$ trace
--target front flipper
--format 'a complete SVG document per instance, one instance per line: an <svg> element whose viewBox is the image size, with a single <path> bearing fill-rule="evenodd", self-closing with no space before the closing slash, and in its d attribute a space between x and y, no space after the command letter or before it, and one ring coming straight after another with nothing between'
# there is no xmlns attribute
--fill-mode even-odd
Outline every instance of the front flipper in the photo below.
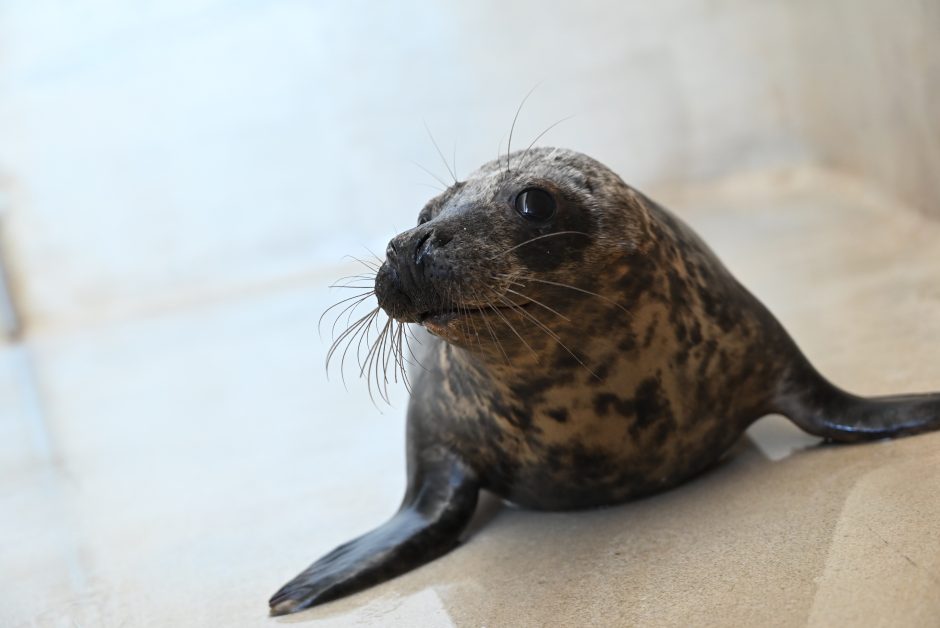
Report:
<svg viewBox="0 0 940 628"><path fill-rule="evenodd" d="M338 547L317 561L280 589L269 601L272 615L293 613L358 591L392 578L424 564L446 553L458 544L459 536L473 515L478 497L479 483L469 467L450 454L442 453L433 463L423 465L410 480L407 492L399 511L382 526Z"/></svg>

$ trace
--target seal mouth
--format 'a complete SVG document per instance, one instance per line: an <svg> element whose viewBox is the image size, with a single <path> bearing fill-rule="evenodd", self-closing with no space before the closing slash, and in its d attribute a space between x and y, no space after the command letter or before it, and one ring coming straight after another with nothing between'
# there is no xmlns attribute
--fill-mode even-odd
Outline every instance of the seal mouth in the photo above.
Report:
<svg viewBox="0 0 940 628"><path fill-rule="evenodd" d="M511 305L498 305L494 304L483 306L478 305L423 312L418 315L418 323L422 325L441 326L458 319L467 317L493 315L495 309L501 315L505 312L519 312L519 310L526 310L533 304L532 300L521 303L515 303Z"/></svg>

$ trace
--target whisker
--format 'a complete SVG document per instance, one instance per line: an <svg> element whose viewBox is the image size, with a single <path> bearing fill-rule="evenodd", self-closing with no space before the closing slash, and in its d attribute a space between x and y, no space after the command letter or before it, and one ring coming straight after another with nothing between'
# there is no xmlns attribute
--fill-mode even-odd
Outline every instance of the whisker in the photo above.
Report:
<svg viewBox="0 0 940 628"><path fill-rule="evenodd" d="M360 359L361 349L363 339L368 337L372 324L376 319L379 313L378 311L373 311L365 322L349 340L342 354L340 367L341 371L341 379L345 389L349 390L345 378L345 361L355 339L357 335L359 339L357 345L356 353L357 363Z"/></svg>
<svg viewBox="0 0 940 628"><path fill-rule="evenodd" d="M392 324L389 334L389 350L386 359L388 364L391 364L392 368L391 379L392 383L397 383L398 379L397 358L396 347L398 327L398 322Z"/></svg>
<svg viewBox="0 0 940 628"><path fill-rule="evenodd" d="M327 376L329 379L329 365L333 356L343 341L343 340L351 337L354 338L356 333L368 325L370 318L375 316L380 309L377 306L376 308L356 321L340 334L332 343L326 357L326 364ZM343 370L343 364L341 361L341 375Z"/></svg>
<svg viewBox="0 0 940 628"><path fill-rule="evenodd" d="M366 296L349 304L337 315L332 324L330 336L332 341L336 339L336 330L344 314L347 314L345 324L347 330L352 324L352 318L359 306L363 304L368 297Z"/></svg>
<svg viewBox="0 0 940 628"><path fill-rule="evenodd" d="M564 315L547 305L529 296L507 287L507 292L510 292L528 300L528 301L540 306L558 316L567 322L571 322L570 318Z"/></svg>
<svg viewBox="0 0 940 628"><path fill-rule="evenodd" d="M590 235L586 233L578 231L560 231L541 235L530 239L516 245L490 258L491 259L495 259L503 256L523 246L539 240L551 237L563 235L581 235L586 237L590 237Z"/></svg>
<svg viewBox="0 0 940 628"><path fill-rule="evenodd" d="M511 125L507 147L507 172L511 174L511 163L510 159L511 149L511 142L514 129L516 123L519 115L525 103L539 85L539 83L532 87L522 100L515 114Z"/></svg>
<svg viewBox="0 0 940 628"><path fill-rule="evenodd" d="M454 180L454 183L457 183L457 178L455 172L451 168L443 154L431 132L429 127L425 121L423 121L424 127L433 145L446 168L451 175Z"/></svg>
<svg viewBox="0 0 940 628"><path fill-rule="evenodd" d="M417 162L412 160L413 164L425 172L436 180L443 186L445 190L450 186L446 183L438 176L430 170Z"/></svg>
<svg viewBox="0 0 940 628"><path fill-rule="evenodd" d="M340 344L343 340L351 337L355 339L355 334L361 331L365 331L372 320L378 314L379 308L378 306L361 317L351 324L335 339L327 356L327 361L328 365L334 353L338 350Z"/></svg>
<svg viewBox="0 0 940 628"><path fill-rule="evenodd" d="M379 256L373 251L368 247L364 247L369 254L375 258L376 262L373 262L373 266L375 267L376 273L380 268L385 262L385 260Z"/></svg>
<svg viewBox="0 0 940 628"><path fill-rule="evenodd" d="M452 284L447 286L446 301L454 306L460 315L459 319L463 327L463 332L466 336L470 333L468 321L465 316L466 312L460 303L462 299L455 297L455 291L456 287Z"/></svg>
<svg viewBox="0 0 940 628"><path fill-rule="evenodd" d="M372 387L371 370L371 361L379 341L378 337L369 347L362 367L360 371L360 377L361 379L368 366L369 376L366 380L368 393L373 404L377 406Z"/></svg>
<svg viewBox="0 0 940 628"><path fill-rule="evenodd" d="M381 355L382 361L377 364L377 384L379 374L381 374L383 383L382 388L384 392L383 398L388 404L390 398L388 392L389 379L388 374L388 368L390 361L390 346L395 322L394 319L389 318L387 325L383 333L383 338L381 348Z"/></svg>
<svg viewBox="0 0 940 628"><path fill-rule="evenodd" d="M460 303L460 299L456 298L454 294L455 286L451 284L447 286L446 295L445 295L447 303L453 304L460 316L459 320L461 321L463 328L463 332L465 335L469 335L469 326L467 320L464 316L465 312Z"/></svg>
<svg viewBox="0 0 940 628"><path fill-rule="evenodd" d="M517 275L513 277L527 281L532 281L545 284L569 289L593 296L605 301L617 307L629 316L632 316L631 312L615 301L603 295L581 288L567 284L542 279L531 276Z"/></svg>
<svg viewBox="0 0 940 628"><path fill-rule="evenodd" d="M348 289L371 290L374 284L372 285L358 285L342 284L338 284L334 283L327 286L332 289Z"/></svg>
<svg viewBox="0 0 940 628"><path fill-rule="evenodd" d="M358 262L363 265L364 265L371 270L377 269L378 267L377 265L370 261L365 260L357 256L352 255L348 254L343 257L348 258Z"/></svg>
<svg viewBox="0 0 940 628"><path fill-rule="evenodd" d="M498 169L502 175L503 171L504 172L502 167L501 152L502 138L500 138L497 148L497 161Z"/></svg>
<svg viewBox="0 0 940 628"><path fill-rule="evenodd" d="M537 363L542 363L539 355L516 329L501 311L491 303L488 303L489 307L502 319L507 326L534 355ZM499 297L501 295L494 289L490 290Z"/></svg>
<svg viewBox="0 0 940 628"><path fill-rule="evenodd" d="M369 273L363 273L353 274L341 277L335 280L336 284L337 283L353 280L367 280L374 279L375 275L374 271Z"/></svg>
<svg viewBox="0 0 940 628"><path fill-rule="evenodd" d="M520 167L524 167L526 156L535 143L551 130L560 124L575 117L574 115L569 115L559 120L548 127L536 136L525 150L520 160Z"/></svg>
<svg viewBox="0 0 940 628"><path fill-rule="evenodd" d="M375 386L379 392L379 396L385 399L388 395L388 348L386 344L388 341L388 330L391 329L392 320L391 318L386 321L381 334L379 334L379 349L375 353L376 360L374 364ZM383 379L385 383L383 388Z"/></svg>
<svg viewBox="0 0 940 628"><path fill-rule="evenodd" d="M373 344L372 344L366 357L366 363L360 371L360 378L368 371L369 375L366 379L367 383L367 389L371 399L375 404L374 392L379 394L380 398L388 403L387 390L384 396L379 379L380 374L379 369L381 362L380 354L383 341L386 336L386 332L390 325L393 319L389 319L382 328ZM375 390L373 393L373 373L375 376Z"/></svg>
<svg viewBox="0 0 940 628"><path fill-rule="evenodd" d="M365 284L367 288L372 288L374 285L375 273L367 275L341 277L327 287L348 287L354 285L354 282L369 282Z"/></svg>
<svg viewBox="0 0 940 628"><path fill-rule="evenodd" d="M419 182L413 182L413 185L424 187L434 190L439 193L442 193L446 191L446 188L444 188L427 183Z"/></svg>
<svg viewBox="0 0 940 628"><path fill-rule="evenodd" d="M509 357L490 324L487 316L482 316L483 323L489 331L490 335L505 359L507 366L511 364ZM475 291L474 298L476 301L480 301L479 296Z"/></svg>
<svg viewBox="0 0 940 628"><path fill-rule="evenodd" d="M370 270L374 272L378 271L380 266L370 262L368 262L358 257L351 255L344 255L343 259L349 258L361 264Z"/></svg>
<svg viewBox="0 0 940 628"><path fill-rule="evenodd" d="M398 323L394 328L391 345L392 349L393 365L393 381L397 384L400 373L399 360L399 354L397 349L401 331L401 323Z"/></svg>
<svg viewBox="0 0 940 628"><path fill-rule="evenodd" d="M337 315L331 328L331 337L335 337L336 331L336 327L343 315L348 312L346 320L347 328L357 308L372 295L371 294L367 294L357 301L349 305Z"/></svg>
<svg viewBox="0 0 940 628"><path fill-rule="evenodd" d="M468 311L464 307L463 312L465 321L464 326L468 337L470 334L470 327L472 326L473 335L475 338L481 355L485 354L480 336L479 330L472 316L469 315Z"/></svg>
<svg viewBox="0 0 940 628"><path fill-rule="evenodd" d="M393 354L394 331L396 321L390 318L388 327L383 335L382 354L381 373L383 380L384 397L389 404L390 396L388 390L390 380L389 375L389 368Z"/></svg>
<svg viewBox="0 0 940 628"><path fill-rule="evenodd" d="M481 334L474 315L474 308L465 303L460 309L463 315L463 323L465 335L469 335L472 327L473 334L476 338L478 343L478 347L482 350ZM478 297L474 296L474 300L478 300ZM460 300L464 300L462 294Z"/></svg>
<svg viewBox="0 0 940 628"><path fill-rule="evenodd" d="M357 299L364 300L368 298L372 294L365 293L367 294L355 295L345 298L330 306L322 313L318 320L318 332L322 336L321 328L324 317L331 311L344 303ZM337 317L337 319L342 315L342 311Z"/></svg>
<svg viewBox="0 0 940 628"><path fill-rule="evenodd" d="M470 336L472 331L472 337L475 338L480 353L483 355L484 351L480 335L479 330L472 316L470 316L465 308L458 308L462 315L465 321L464 324L465 335Z"/></svg>
<svg viewBox="0 0 940 628"><path fill-rule="evenodd" d="M382 365L382 374L384 381L385 394L388 395L388 369L390 362L392 350L390 350L392 329L393 329L394 319L390 318L387 324L385 333L383 333L382 350L382 356L383 360Z"/></svg>
<svg viewBox="0 0 940 628"><path fill-rule="evenodd" d="M566 351L584 368L594 377L599 380L599 376L592 370L568 347L564 343L558 335L540 321L532 314L505 297L501 296L500 300L508 306L513 308L528 318L539 327L562 347Z"/></svg>
<svg viewBox="0 0 940 628"><path fill-rule="evenodd" d="M404 353L404 344L407 337L407 331L406 324L399 322L398 329L397 351L398 357L398 364L401 374L402 381L406 387L406 391L410 394L412 393L410 378L407 371Z"/></svg>
<svg viewBox="0 0 940 628"><path fill-rule="evenodd" d="M375 312L375 316L372 317L364 329L364 332L360 335L356 350L356 358L357 364L360 368L361 371L365 362L363 356L362 358L363 343L365 343L367 350L371 345L369 338L369 336L372 330L372 323L377 321L378 312Z"/></svg>
<svg viewBox="0 0 940 628"><path fill-rule="evenodd" d="M411 347L410 340L414 340L420 344L421 344L420 340L416 338L412 333L410 336L410 329L406 329L404 336L405 345L413 361L408 360L408 364L414 364L426 372L430 372L416 355Z"/></svg>

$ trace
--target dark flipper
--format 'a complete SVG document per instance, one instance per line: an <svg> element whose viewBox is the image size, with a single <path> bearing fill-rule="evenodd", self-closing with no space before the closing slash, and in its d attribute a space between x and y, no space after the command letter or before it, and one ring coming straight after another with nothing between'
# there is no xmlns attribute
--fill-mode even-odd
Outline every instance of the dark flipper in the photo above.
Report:
<svg viewBox="0 0 940 628"><path fill-rule="evenodd" d="M296 612L361 590L392 578L428 562L450 551L458 542L459 536L473 515L477 500L479 485L475 476L468 467L454 457L445 453L434 462L415 472L409 483L408 491L398 512L382 526L338 547L317 561L279 590L269 601L272 615L280 615Z"/></svg>
<svg viewBox="0 0 940 628"><path fill-rule="evenodd" d="M900 395L864 398L845 392L828 381L802 358L800 368L794 370L777 398L776 410L786 416L808 433L838 442L852 442L910 435L940 429L940 393Z"/></svg>

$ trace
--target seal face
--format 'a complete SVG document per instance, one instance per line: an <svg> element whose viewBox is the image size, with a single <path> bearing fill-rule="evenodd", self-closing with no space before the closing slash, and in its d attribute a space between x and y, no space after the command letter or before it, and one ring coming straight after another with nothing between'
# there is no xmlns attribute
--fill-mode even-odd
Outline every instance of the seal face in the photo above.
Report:
<svg viewBox="0 0 940 628"><path fill-rule="evenodd" d="M836 388L813 368L775 318L729 272L690 228L591 158L573 151L544 148L511 154L506 163L491 162L430 201L420 212L417 226L392 238L374 281L380 308L395 320L424 327L419 369L414 369L408 416L408 486L400 511L384 525L326 555L282 588L270 601L273 614L289 613L339 597L401 574L451 550L473 513L479 489L485 488L522 506L540 509L575 509L612 504L668 488L699 474L722 457L750 424L771 411L786 415L805 431L836 441L853 441L911 434L940 428L940 394L863 399Z"/></svg>

